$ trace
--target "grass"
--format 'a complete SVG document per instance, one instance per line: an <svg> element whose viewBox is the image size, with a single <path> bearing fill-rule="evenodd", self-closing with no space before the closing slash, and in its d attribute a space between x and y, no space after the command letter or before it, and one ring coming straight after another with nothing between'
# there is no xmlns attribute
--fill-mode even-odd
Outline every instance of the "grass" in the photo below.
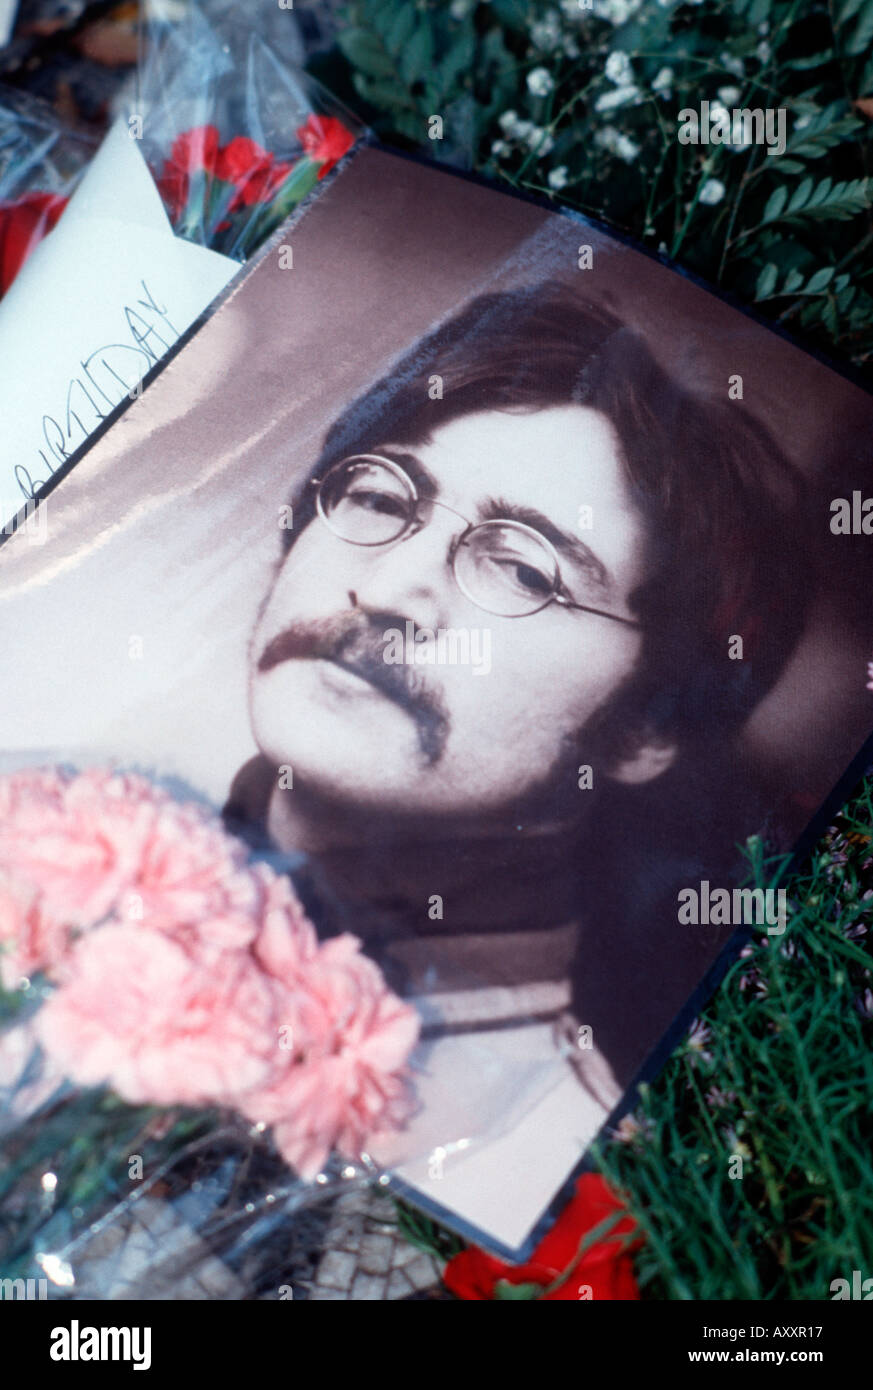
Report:
<svg viewBox="0 0 873 1390"><path fill-rule="evenodd" d="M799 871L779 884L787 889L790 909L785 935L757 938L729 970L707 1009L616 1135L595 1151L600 1172L620 1191L647 1240L636 1262L642 1297L657 1299L828 1300L833 1278L851 1278L853 1268L873 1276L873 1055L873 779L867 779ZM756 863L755 884L765 886L764 865Z"/></svg>

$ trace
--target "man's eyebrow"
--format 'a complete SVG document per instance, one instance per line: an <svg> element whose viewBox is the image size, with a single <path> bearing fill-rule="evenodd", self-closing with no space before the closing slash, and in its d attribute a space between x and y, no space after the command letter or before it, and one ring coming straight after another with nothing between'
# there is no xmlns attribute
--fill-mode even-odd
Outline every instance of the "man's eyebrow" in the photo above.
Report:
<svg viewBox="0 0 873 1390"><path fill-rule="evenodd" d="M429 497L435 497L439 491L439 483L435 476L430 472L416 455L403 448L386 445L372 451L378 456L380 455L400 465L407 473L419 492L423 495Z"/></svg>
<svg viewBox="0 0 873 1390"><path fill-rule="evenodd" d="M513 520L529 526L541 533L555 548L558 553L579 566L586 572L586 577L604 592L612 592L615 587L614 579L600 558L579 537L565 531L547 516L535 508L511 502L502 497L485 498L477 508L476 520L480 522L492 520ZM415 454L405 449L386 445L376 451L404 468L417 488L423 496L434 498L439 494L439 482Z"/></svg>
<svg viewBox="0 0 873 1390"><path fill-rule="evenodd" d="M614 590L614 582L607 568L594 551L578 537L565 531L538 509L514 503L500 497L487 499L478 507L480 521L504 519L516 521L529 526L543 535L554 547L557 552L585 570L587 578L605 592Z"/></svg>

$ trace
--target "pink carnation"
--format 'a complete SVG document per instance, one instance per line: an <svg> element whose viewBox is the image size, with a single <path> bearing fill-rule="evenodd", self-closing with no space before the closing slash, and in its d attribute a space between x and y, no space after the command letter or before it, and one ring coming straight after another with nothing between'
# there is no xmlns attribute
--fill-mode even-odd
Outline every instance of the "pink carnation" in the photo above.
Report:
<svg viewBox="0 0 873 1390"><path fill-rule="evenodd" d="M377 966L360 954L360 942L348 935L320 944L290 884L265 865L248 865L246 849L196 804L182 805L139 776L94 770L78 775L39 770L0 778L0 944L7 949L1 966L6 983L34 970L47 971L60 986L37 1016L34 1026L50 1061L80 1085L110 1085L129 1103L228 1105L256 1121L273 1124L281 1153L305 1176L313 1176L333 1147L355 1156L371 1132L401 1124L409 1106L405 1061L418 1036L418 1014L389 991Z"/></svg>
<svg viewBox="0 0 873 1390"><path fill-rule="evenodd" d="M0 865L39 888L43 912L55 921L73 927L88 928L103 919L116 906L137 865L143 840L148 836L162 794L141 779L97 772L74 777L63 772L38 770L15 773L0 780Z"/></svg>
<svg viewBox="0 0 873 1390"><path fill-rule="evenodd" d="M360 942L349 934L328 941L294 970L293 950L274 923L269 940L262 936L256 948L268 969L272 969L284 1017L297 1019L287 1052L279 1055L268 1084L240 1099L240 1108L250 1119L275 1125L275 1140L284 1157L306 1178L319 1170L332 1147L352 1157L359 1153L369 1133L401 1123L408 1110L408 1092L404 1066L419 1033L419 1016L389 991L377 966L360 953Z"/></svg>
<svg viewBox="0 0 873 1390"><path fill-rule="evenodd" d="M0 979L7 990L15 989L20 978L38 971L50 970L63 959L67 949L68 934L62 926L43 913L40 907L38 889L0 868Z"/></svg>
<svg viewBox="0 0 873 1390"><path fill-rule="evenodd" d="M131 1103L192 1104L230 1103L234 1095L264 1081L269 1075L278 1035L274 993L247 952L225 952L206 969L171 937L125 925L104 927L79 939L69 958L65 982L37 1015L37 1030L48 1055L63 1066L71 1079L83 1085L108 1084Z"/></svg>
<svg viewBox="0 0 873 1390"><path fill-rule="evenodd" d="M142 777L94 769L73 777L62 772L28 771L0 779L0 867L38 889L41 918L55 928L86 930L114 917L184 936L196 934L217 949L245 945L253 938L264 894L264 884L247 869L245 846L228 836L214 817L195 804L181 805ZM60 965L57 951L49 960L33 960L32 969Z"/></svg>

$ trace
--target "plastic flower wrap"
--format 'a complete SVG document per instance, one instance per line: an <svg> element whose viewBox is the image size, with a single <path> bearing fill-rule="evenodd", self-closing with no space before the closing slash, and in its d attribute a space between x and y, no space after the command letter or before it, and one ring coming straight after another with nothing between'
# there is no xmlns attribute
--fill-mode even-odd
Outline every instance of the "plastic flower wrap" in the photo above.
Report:
<svg viewBox="0 0 873 1390"><path fill-rule="evenodd" d="M57 222L82 171L93 153L94 141L63 129L51 107L35 99L10 89L0 89L0 298L5 293L32 250Z"/></svg>
<svg viewBox="0 0 873 1390"><path fill-rule="evenodd" d="M310 113L296 132L303 153L284 162L247 136L235 136L222 146L217 126L209 125L185 131L175 139L156 182L176 232L238 259L249 255L353 145L356 136L339 118Z"/></svg>
<svg viewBox="0 0 873 1390"><path fill-rule="evenodd" d="M249 257L364 133L361 123L313 79L232 11L209 21L194 5L180 24L152 24L128 120L153 173L176 233L240 261Z"/></svg>
<svg viewBox="0 0 873 1390"><path fill-rule="evenodd" d="M253 30L250 19L231 11L209 18L193 3L181 18L169 23L153 18L144 22L142 52L132 96L124 100L122 112L151 169L176 233L239 261L247 259L364 133L362 123L294 63L299 54L292 45L281 51ZM0 297L5 294L31 251L55 226L94 148L94 141L63 130L50 106L12 92L0 93ZM126 209L119 205L117 216L123 222Z"/></svg>
<svg viewBox="0 0 873 1390"><path fill-rule="evenodd" d="M278 1155L307 1181L319 1174L333 1151L358 1160L372 1132L402 1125L412 1103L406 1061L419 1035L418 1015L388 990L377 966L361 954L359 941L348 934L320 943L288 880L263 863L249 863L246 849L197 804L181 804L142 777L95 770L76 775L54 769L18 772L0 779L0 965L13 1025L0 1042L0 1092L5 1092L6 1158L0 1162L0 1211L5 1234L0 1262L38 1258L42 1224L34 1218L34 1192L49 1161L55 1165L51 1222L63 1215L69 1237L89 1204L113 1189L104 1172L106 1153L163 1130L159 1159L173 1167L193 1132L208 1144L222 1115L236 1144L244 1143L243 1117L263 1150L268 1126Z"/></svg>

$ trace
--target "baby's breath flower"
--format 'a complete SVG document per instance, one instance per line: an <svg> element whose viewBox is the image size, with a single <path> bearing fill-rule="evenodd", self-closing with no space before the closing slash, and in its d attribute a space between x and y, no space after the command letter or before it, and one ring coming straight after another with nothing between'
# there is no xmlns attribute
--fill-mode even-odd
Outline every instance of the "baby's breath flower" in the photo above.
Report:
<svg viewBox="0 0 873 1390"><path fill-rule="evenodd" d="M762 40L756 47L756 54L760 62L764 64L768 62L771 56L771 46L766 40Z"/></svg>
<svg viewBox="0 0 873 1390"><path fill-rule="evenodd" d="M706 181L701 190L699 197L699 201L706 205L714 205L721 201L726 191L724 183L717 179L711 178Z"/></svg>
<svg viewBox="0 0 873 1390"><path fill-rule="evenodd" d="M543 128L534 125L526 138L529 148L541 157L551 152L554 147L555 139L550 133Z"/></svg>
<svg viewBox="0 0 873 1390"><path fill-rule="evenodd" d="M536 128L533 121L519 118L517 111L510 109L500 115L498 123L506 139L521 141L526 140Z"/></svg>
<svg viewBox="0 0 873 1390"><path fill-rule="evenodd" d="M606 77L616 85L621 86L625 85L632 81L633 74L630 59L625 52L616 50L609 53L604 69Z"/></svg>
<svg viewBox="0 0 873 1390"><path fill-rule="evenodd" d="M559 190L565 187L569 181L567 168L564 164L554 168L550 171L547 177L547 182L550 188L554 190Z"/></svg>
<svg viewBox="0 0 873 1390"><path fill-rule="evenodd" d="M670 66L665 66L659 70L652 82L652 90L667 97L671 96L672 84L674 76L674 71Z"/></svg>
<svg viewBox="0 0 873 1390"><path fill-rule="evenodd" d="M533 45L541 51L548 52L552 50L560 43L561 31L560 15L554 10L549 10L543 18L532 23L530 29L530 38Z"/></svg>
<svg viewBox="0 0 873 1390"><path fill-rule="evenodd" d="M636 84L628 84L606 92L597 98L594 108L596 112L603 112L616 109L634 100L639 94L639 89Z"/></svg>
<svg viewBox="0 0 873 1390"><path fill-rule="evenodd" d="M645 0L593 0L593 13L599 18L606 19L616 27L623 25L643 4Z"/></svg>
<svg viewBox="0 0 873 1390"><path fill-rule="evenodd" d="M554 90L555 83L548 69L542 65L530 71L527 76L527 86L532 95L540 97L546 96Z"/></svg>
<svg viewBox="0 0 873 1390"><path fill-rule="evenodd" d="M501 138L492 142L491 149L492 155L499 158L507 154L510 148L509 143Z"/></svg>
<svg viewBox="0 0 873 1390"><path fill-rule="evenodd" d="M632 162L640 155L640 146L616 128L611 126L607 126L595 133L595 143L612 154L627 162Z"/></svg>
<svg viewBox="0 0 873 1390"><path fill-rule="evenodd" d="M717 93L719 100L725 107L730 106L739 101L742 95L740 87L733 85L727 85L719 88Z"/></svg>

